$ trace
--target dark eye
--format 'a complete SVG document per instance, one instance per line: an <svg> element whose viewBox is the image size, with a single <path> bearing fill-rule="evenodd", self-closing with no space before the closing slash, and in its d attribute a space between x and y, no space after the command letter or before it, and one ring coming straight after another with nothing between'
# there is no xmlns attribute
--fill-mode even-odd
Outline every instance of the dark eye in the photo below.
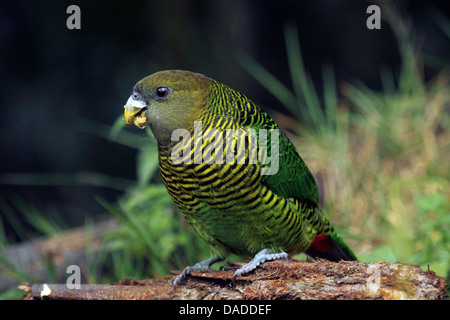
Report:
<svg viewBox="0 0 450 320"><path fill-rule="evenodd" d="M157 87L155 90L155 94L157 98L162 99L166 99L170 95L172 91L169 87L165 87L161 86L162 87Z"/></svg>
<svg viewBox="0 0 450 320"><path fill-rule="evenodd" d="M135 100L138 100L139 99L139 95L135 92L132 94L132 98Z"/></svg>

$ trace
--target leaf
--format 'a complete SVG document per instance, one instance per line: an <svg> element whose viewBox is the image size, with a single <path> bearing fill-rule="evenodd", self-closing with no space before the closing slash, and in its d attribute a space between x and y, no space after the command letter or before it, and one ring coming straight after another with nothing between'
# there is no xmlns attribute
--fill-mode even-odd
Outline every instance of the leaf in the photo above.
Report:
<svg viewBox="0 0 450 320"><path fill-rule="evenodd" d="M359 260L362 261L372 262L381 261L393 263L397 261L397 258L395 253L392 247L388 245L381 245L372 252L373 253L363 255L363 254L358 255Z"/></svg>
<svg viewBox="0 0 450 320"><path fill-rule="evenodd" d="M430 195L421 197L417 200L416 204L419 209L427 212L434 211L438 210L443 207L445 201L445 197L444 194L434 194Z"/></svg>
<svg viewBox="0 0 450 320"><path fill-rule="evenodd" d="M158 167L157 148L156 144L148 144L140 150L138 154L137 165L137 177L139 186L143 186L147 184L153 176Z"/></svg>

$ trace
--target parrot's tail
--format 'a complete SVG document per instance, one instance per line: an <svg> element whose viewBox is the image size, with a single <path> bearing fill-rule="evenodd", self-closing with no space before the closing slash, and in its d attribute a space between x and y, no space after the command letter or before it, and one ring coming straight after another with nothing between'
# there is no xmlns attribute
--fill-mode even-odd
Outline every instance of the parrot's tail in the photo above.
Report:
<svg viewBox="0 0 450 320"><path fill-rule="evenodd" d="M327 235L323 233L317 234L314 238L310 246L305 253L310 256L314 258L321 258L336 262L342 260L352 261L356 261L357 259L355 255L349 247L345 243L335 232Z"/></svg>

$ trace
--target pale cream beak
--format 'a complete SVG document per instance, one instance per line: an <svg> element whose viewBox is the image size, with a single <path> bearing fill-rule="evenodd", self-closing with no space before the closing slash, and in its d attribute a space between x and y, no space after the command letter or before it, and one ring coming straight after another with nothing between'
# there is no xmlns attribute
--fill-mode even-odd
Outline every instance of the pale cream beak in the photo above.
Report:
<svg viewBox="0 0 450 320"><path fill-rule="evenodd" d="M125 106L124 107L124 119L127 125L129 127L131 120L136 126L135 117L147 106L145 102L141 100L136 100L131 97L133 96L130 96ZM136 125L140 128L141 126Z"/></svg>

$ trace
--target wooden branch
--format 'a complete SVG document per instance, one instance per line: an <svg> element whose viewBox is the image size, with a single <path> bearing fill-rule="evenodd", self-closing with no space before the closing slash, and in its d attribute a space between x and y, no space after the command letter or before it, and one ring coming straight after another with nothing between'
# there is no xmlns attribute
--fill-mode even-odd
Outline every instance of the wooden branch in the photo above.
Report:
<svg viewBox="0 0 450 320"><path fill-rule="evenodd" d="M241 263L229 263L235 268L231 270L194 273L182 284L174 290L173 285L174 275L156 279L139 280L125 279L116 284L108 285L81 285L81 289L68 289L65 284L44 284L22 285L21 288L29 292L28 299L92 299L105 300L118 299L122 300L137 299L167 300L178 299L198 300L202 299L213 300L225 300L282 299L286 300L299 299L410 299L442 299L446 291L446 283L444 278L437 276L433 271L423 271L417 266L405 264L350 262L344 261L337 263L322 260L310 262L291 259L264 263L255 271L246 276L237 278L235 287L230 281L236 267L240 267Z"/></svg>

